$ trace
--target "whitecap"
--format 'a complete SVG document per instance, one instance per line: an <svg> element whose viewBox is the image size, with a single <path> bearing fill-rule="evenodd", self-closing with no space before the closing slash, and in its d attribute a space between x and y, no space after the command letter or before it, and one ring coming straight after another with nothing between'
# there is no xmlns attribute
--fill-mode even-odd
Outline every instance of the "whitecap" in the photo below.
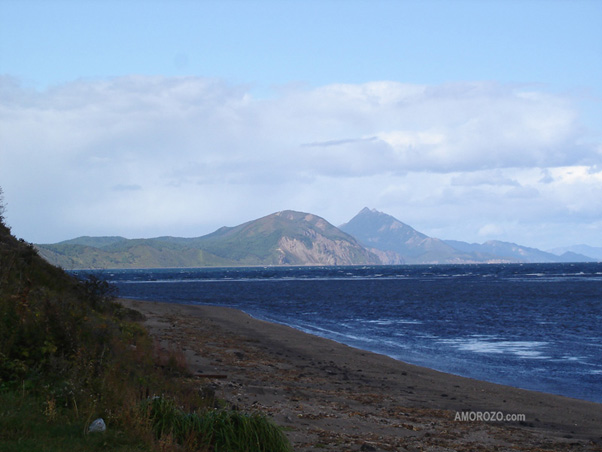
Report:
<svg viewBox="0 0 602 452"><path fill-rule="evenodd" d="M418 320L404 319L377 319L375 320L364 320L365 323L375 324L376 325L387 326L399 324L422 324L423 322ZM362 321L362 319L358 318L357 321Z"/></svg>
<svg viewBox="0 0 602 452"><path fill-rule="evenodd" d="M537 349L545 346L549 343L540 341L505 341L483 340L478 337L474 337L466 339L447 339L441 340L438 342L448 344L453 346L459 350L464 351L487 354L512 354L520 358L537 359L549 359L549 357L542 354L542 351Z"/></svg>

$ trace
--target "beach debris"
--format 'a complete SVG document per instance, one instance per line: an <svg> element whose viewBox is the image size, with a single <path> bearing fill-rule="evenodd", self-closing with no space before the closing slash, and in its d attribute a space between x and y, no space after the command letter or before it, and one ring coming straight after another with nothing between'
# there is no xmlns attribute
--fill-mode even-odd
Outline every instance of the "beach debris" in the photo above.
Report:
<svg viewBox="0 0 602 452"><path fill-rule="evenodd" d="M88 429L89 434L90 433L101 432L105 432L106 430L106 425L103 419L102 418L98 418L91 423Z"/></svg>
<svg viewBox="0 0 602 452"><path fill-rule="evenodd" d="M226 379L229 377L225 374L211 374L197 373L196 376L198 377L212 379Z"/></svg>

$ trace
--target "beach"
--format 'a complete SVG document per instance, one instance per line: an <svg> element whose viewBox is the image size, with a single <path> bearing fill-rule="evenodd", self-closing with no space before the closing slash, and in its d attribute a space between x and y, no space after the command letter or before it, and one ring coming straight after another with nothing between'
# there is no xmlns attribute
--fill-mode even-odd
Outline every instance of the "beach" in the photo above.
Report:
<svg viewBox="0 0 602 452"><path fill-rule="evenodd" d="M217 396L239 410L264 412L284 428L296 451L322 450L327 451L385 451L560 450L602 450L602 404L514 388L452 375L398 361L388 357L357 349L285 326L256 319L236 309L211 306L199 306L121 299L121 303L142 313L146 318L142 323L163 348L182 351L195 379L214 388Z"/></svg>

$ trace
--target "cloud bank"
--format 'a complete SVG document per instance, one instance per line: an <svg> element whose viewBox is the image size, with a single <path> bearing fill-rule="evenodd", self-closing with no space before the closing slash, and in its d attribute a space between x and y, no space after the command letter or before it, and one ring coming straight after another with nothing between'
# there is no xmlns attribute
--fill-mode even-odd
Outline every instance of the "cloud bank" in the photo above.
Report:
<svg viewBox="0 0 602 452"><path fill-rule="evenodd" d="M229 84L221 80L192 77L175 78L134 76L99 80L82 80L35 92L6 77L0 79L0 184L6 191L8 222L30 241L53 241L84 234L118 234L132 237L168 234L194 236L286 208L311 211L337 224L345 221L366 205L384 210L422 231L444 238L474 239L493 237L544 246L577 225L600 235L602 212L602 149L599 143L591 143L580 124L577 109L570 97L547 93L531 86L478 82L432 86L385 82L329 85L315 88L294 86L279 88L266 98L254 97L252 87Z"/></svg>

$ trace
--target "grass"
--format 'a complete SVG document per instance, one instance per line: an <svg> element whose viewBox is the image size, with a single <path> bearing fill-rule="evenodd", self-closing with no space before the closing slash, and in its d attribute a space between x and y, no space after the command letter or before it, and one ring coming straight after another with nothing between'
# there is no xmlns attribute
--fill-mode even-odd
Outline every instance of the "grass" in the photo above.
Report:
<svg viewBox="0 0 602 452"><path fill-rule="evenodd" d="M270 420L260 413L247 414L235 411L225 410L207 410L191 413L178 408L173 401L165 398L155 398L148 403L146 410L151 421L152 428L158 440L165 437L170 438L180 444L200 450L261 452L282 451L291 450L288 441L282 430L274 425Z"/></svg>
<svg viewBox="0 0 602 452"><path fill-rule="evenodd" d="M111 426L106 433L87 434L87 419L77 418L72 410L57 407L29 393L20 393L16 391L3 391L0 395L0 449L4 452L61 452L69 450L76 451L98 451L137 452L150 450L148 444L142 437L138 437L115 426Z"/></svg>

